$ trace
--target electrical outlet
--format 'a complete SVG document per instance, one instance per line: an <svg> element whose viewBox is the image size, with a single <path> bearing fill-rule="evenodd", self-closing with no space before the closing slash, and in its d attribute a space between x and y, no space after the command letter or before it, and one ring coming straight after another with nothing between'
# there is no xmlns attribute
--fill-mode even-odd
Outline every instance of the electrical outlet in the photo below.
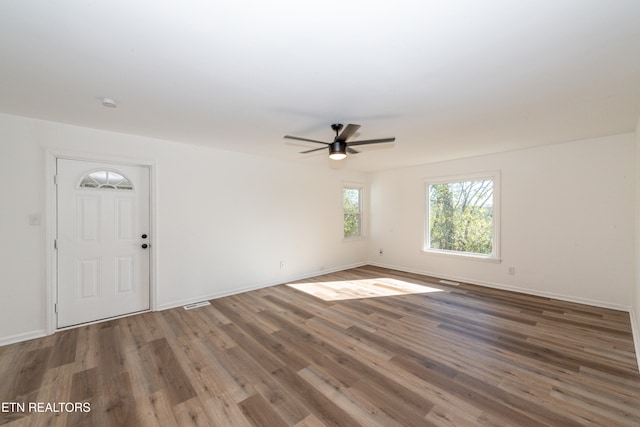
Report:
<svg viewBox="0 0 640 427"><path fill-rule="evenodd" d="M383 254L383 250L381 247L379 250L379 255L382 256Z"/></svg>
<svg viewBox="0 0 640 427"><path fill-rule="evenodd" d="M509 267L508 272L509 275L515 275L515 267L511 266L513 267Z"/></svg>
<svg viewBox="0 0 640 427"><path fill-rule="evenodd" d="M41 215L39 214L31 214L29 215L28 216L28 221L29 225L35 226L39 226L41 223Z"/></svg>
<svg viewBox="0 0 640 427"><path fill-rule="evenodd" d="M281 260L280 263L280 270L284 270L286 267L286 262L283 260Z"/></svg>

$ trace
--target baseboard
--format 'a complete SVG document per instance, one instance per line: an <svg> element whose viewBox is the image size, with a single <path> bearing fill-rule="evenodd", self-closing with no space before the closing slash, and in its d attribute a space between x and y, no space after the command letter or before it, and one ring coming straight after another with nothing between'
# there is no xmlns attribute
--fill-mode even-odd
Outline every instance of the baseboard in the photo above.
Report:
<svg viewBox="0 0 640 427"><path fill-rule="evenodd" d="M38 330L9 336L0 338L0 346L3 346L25 341L42 337L47 336L47 331L44 329Z"/></svg>
<svg viewBox="0 0 640 427"><path fill-rule="evenodd" d="M459 276L450 276L423 270L409 268L375 262L361 262L313 272L255 284L234 290L209 294L177 301L157 305L157 312L202 301L215 299L236 294L294 281L302 280L321 275L350 269L367 265L441 278L443 279L489 287L560 300L629 312L636 355L639 371L640 369L640 328L637 315L631 307L625 307L561 295L518 288L502 284L479 281ZM0 338L0 346L3 346L46 336L48 332L43 329Z"/></svg>
<svg viewBox="0 0 640 427"><path fill-rule="evenodd" d="M321 275L350 269L370 264L366 262L361 262L337 267L329 269L325 269L299 275L289 276L270 281L262 282L239 288L223 292L212 293L186 299L174 301L167 303L159 304L156 311L161 311L202 301L215 299L251 291L294 281L302 280Z"/></svg>
<svg viewBox="0 0 640 427"><path fill-rule="evenodd" d="M499 283L483 281L479 281L472 278L468 278L460 276L444 275L435 272L409 268L375 262L368 262L369 265L412 273L435 277L448 280L482 286L497 289L521 293L524 294L555 299L563 301L581 304L627 312L631 312L631 307L607 303L600 301L554 293L521 288Z"/></svg>
<svg viewBox="0 0 640 427"><path fill-rule="evenodd" d="M158 305L156 311L161 311L183 306L196 303L198 302L211 300L237 294L259 289L270 286L271 285L254 285L232 290L228 291L209 294L206 294L199 296L182 300L179 300L161 304Z"/></svg>
<svg viewBox="0 0 640 427"><path fill-rule="evenodd" d="M634 311L632 307L606 303L587 299L571 297L564 295L519 288L497 283L479 281L467 278L456 276L449 276L427 271L374 262L368 262L369 265L411 273L418 274L482 286L503 290L511 291L525 294L555 299L563 301L588 305L596 307L605 308L627 312L629 313L632 330L632 334L637 362L637 367L640 373L640 327L638 315Z"/></svg>
<svg viewBox="0 0 640 427"><path fill-rule="evenodd" d="M175 301L158 305L156 311L160 311L173 308L195 303L201 301L214 299L241 293L285 283L295 281L307 279L316 276L363 266L369 264L365 262L350 264L303 274L285 277L275 280L253 284L253 285L228 291L203 295L182 300ZM33 331L4 337L0 337L0 346L3 346L33 339L43 337L48 335L46 329Z"/></svg>
<svg viewBox="0 0 640 427"><path fill-rule="evenodd" d="M634 343L638 371L640 372L640 326L638 322L640 318L638 318L637 314L633 309L629 311L632 329L632 332Z"/></svg>

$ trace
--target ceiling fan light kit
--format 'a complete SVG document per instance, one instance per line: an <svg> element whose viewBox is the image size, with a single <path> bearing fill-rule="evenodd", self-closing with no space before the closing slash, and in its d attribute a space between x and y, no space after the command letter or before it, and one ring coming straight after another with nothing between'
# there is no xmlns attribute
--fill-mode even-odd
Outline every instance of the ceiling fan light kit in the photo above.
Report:
<svg viewBox="0 0 640 427"><path fill-rule="evenodd" d="M340 132L343 128L343 124L332 124L331 127L336 133L334 141L330 143L311 139L287 135L284 136L284 138L316 143L326 145L329 151L329 158L333 160L341 160L347 157L347 153L356 154L360 152L348 147L350 145L366 145L371 144L391 142L395 141L395 137L371 140L355 141L351 143L347 142L357 131L360 127L360 125L352 124L348 124L340 134ZM325 147L300 152L303 154L314 152L325 149Z"/></svg>
<svg viewBox="0 0 640 427"><path fill-rule="evenodd" d="M329 145L329 158L333 160L341 160L347 157L346 149L347 145L346 142L339 141L335 141Z"/></svg>

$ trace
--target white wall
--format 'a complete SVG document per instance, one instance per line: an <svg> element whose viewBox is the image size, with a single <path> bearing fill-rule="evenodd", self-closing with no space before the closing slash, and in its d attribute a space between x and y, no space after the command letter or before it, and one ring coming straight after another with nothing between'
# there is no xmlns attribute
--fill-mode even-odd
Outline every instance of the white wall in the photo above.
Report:
<svg viewBox="0 0 640 427"><path fill-rule="evenodd" d="M640 132L627 134L408 168L366 174L322 168L223 151L0 114L0 345L45 333L46 284L45 193L46 150L86 153L90 157L144 159L155 163L157 191L157 234L154 241L157 254L157 305L162 308L309 275L366 262L472 282L611 307L640 309L640 270L634 279L634 264L640 265L640 225L634 230L636 206L640 213L639 177L633 175L640 166ZM424 208L424 178L500 169L502 176L502 263L489 263L434 256L421 252ZM370 179L370 240L343 243L341 233L341 181L365 182ZM28 218L35 213L43 216L41 226L29 225ZM507 275L510 266L516 267L516 275ZM279 269L280 259L286 261L285 271Z"/></svg>
<svg viewBox="0 0 640 427"><path fill-rule="evenodd" d="M157 258L157 305L162 308L304 276L361 263L366 260L366 241L343 243L342 238L341 181L367 182L367 174L310 167L303 162L293 163L229 152L0 114L0 312L0 344L42 335L46 329L46 252L45 223L45 170L47 151L83 153L90 157L140 159L154 162L156 173L156 234L154 241ZM42 214L41 226L29 225L29 215ZM280 269L280 260L286 261L285 270Z"/></svg>
<svg viewBox="0 0 640 427"><path fill-rule="evenodd" d="M464 281L621 309L630 309L634 296L634 198L635 179L634 134L624 134L504 153L374 173L371 177L371 235L368 260L372 263ZM425 203L425 178L482 172L500 169L502 186L501 233L502 263L493 263L422 253ZM508 275L508 267L515 267L515 275ZM385 251L381 257L377 252L381 247Z"/></svg>

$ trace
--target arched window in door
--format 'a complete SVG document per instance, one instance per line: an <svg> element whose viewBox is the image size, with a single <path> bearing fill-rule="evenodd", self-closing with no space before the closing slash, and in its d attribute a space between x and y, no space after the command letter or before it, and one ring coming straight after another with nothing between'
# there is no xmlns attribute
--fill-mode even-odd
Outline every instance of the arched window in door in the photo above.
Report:
<svg viewBox="0 0 640 427"><path fill-rule="evenodd" d="M133 186L129 179L117 172L110 170L97 170L87 174L80 180L79 188L94 189L130 190L133 190Z"/></svg>

